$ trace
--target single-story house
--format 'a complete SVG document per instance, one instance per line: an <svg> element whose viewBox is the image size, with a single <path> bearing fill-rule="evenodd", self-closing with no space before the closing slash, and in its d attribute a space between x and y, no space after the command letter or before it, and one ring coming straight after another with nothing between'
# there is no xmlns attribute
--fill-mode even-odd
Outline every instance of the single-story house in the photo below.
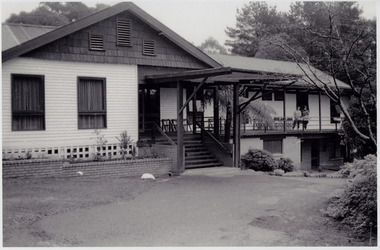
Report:
<svg viewBox="0 0 380 250"><path fill-rule="evenodd" d="M91 158L96 150L97 130L108 142L100 149L104 156L120 157L119 135L125 130L134 142L149 138L154 132L175 147L177 165L173 171L181 174L186 168L225 165L239 167L240 155L252 148L266 149L279 157L290 157L302 170L322 167L334 167L342 163L344 151L340 145L339 132L340 125L339 114L328 97L304 81L303 74L294 63L226 55L207 55L131 2L123 2L61 27L48 27L2 23L2 108L3 158L23 156L28 153L35 157ZM239 103L239 97L245 97L247 103L260 99L275 110L277 114L272 118L276 126L267 126L260 121L242 121L245 103ZM223 85L233 85L233 123L230 143L222 143L220 139L225 115L219 104L218 93ZM294 130L289 127L294 111L298 105L307 106L311 112L309 125L306 130ZM211 96L211 104L201 108L199 104L206 94ZM194 135L199 133L203 135L201 141ZM338 80L343 90L346 85ZM159 146L161 140L152 140ZM132 154L132 144L127 154ZM323 72L317 72L328 78Z"/></svg>

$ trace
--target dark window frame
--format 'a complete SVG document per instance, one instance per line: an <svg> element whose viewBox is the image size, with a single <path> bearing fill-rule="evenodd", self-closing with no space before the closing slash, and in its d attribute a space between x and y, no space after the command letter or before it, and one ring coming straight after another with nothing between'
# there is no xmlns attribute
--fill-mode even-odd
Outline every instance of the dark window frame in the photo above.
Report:
<svg viewBox="0 0 380 250"><path fill-rule="evenodd" d="M77 99L78 125L78 129L106 129L107 127L107 103L106 78L96 77L92 77L78 76L77 79ZM81 80L89 80L102 81L102 86L103 92L102 97L103 95L103 103L104 109L102 110L91 111L85 110L80 110L80 88ZM85 115L90 116L104 116L104 126L102 127L82 127L80 121L80 117Z"/></svg>
<svg viewBox="0 0 380 250"><path fill-rule="evenodd" d="M117 46L126 47L132 47L132 20L130 19L120 18L116 18L116 44ZM129 34L124 34L125 37L121 38L121 34L119 33L124 33L128 32L128 31L122 29L119 24L121 22L126 22L129 27L128 27L129 29ZM126 39L130 41L125 43L124 43L120 41L124 39Z"/></svg>
<svg viewBox="0 0 380 250"><path fill-rule="evenodd" d="M264 139L263 142L263 149L273 154L283 154L283 139ZM279 152L272 150L271 149L273 148L269 148L265 146L269 146L265 144L268 143L270 142L275 143L273 142L280 143L280 150Z"/></svg>
<svg viewBox="0 0 380 250"><path fill-rule="evenodd" d="M46 130L46 121L45 98L45 77L44 75L22 74L11 74L11 114L12 118L11 125L11 130L14 131L42 131ZM42 100L40 100L40 105L42 105L42 110L29 111L25 110L23 111L21 110L15 111L15 85L15 81L17 77L30 78L36 78L40 80L40 85L41 85L39 90L40 98L42 98ZM30 116L40 117L42 116L43 121L41 125L42 125L42 127L38 129L30 129L26 128L22 129L16 129L15 121L15 117L29 117L27 116L32 117Z"/></svg>
<svg viewBox="0 0 380 250"><path fill-rule="evenodd" d="M273 92L265 93L267 92L262 92L262 101L272 101L273 99Z"/></svg>
<svg viewBox="0 0 380 250"><path fill-rule="evenodd" d="M277 101L284 101L284 99L285 93L282 91L275 91L274 94L274 100Z"/></svg>

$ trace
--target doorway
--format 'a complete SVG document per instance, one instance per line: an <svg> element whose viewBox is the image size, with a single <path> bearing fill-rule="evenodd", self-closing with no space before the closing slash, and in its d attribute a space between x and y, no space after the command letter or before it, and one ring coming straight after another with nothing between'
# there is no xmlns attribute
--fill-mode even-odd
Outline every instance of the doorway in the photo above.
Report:
<svg viewBox="0 0 380 250"><path fill-rule="evenodd" d="M139 90L139 131L143 133L152 128L152 123L154 122L159 125L160 123L160 88L147 88L143 85Z"/></svg>
<svg viewBox="0 0 380 250"><path fill-rule="evenodd" d="M302 92L297 92L296 97L296 105L300 107L302 111L304 107L305 105L309 111L309 106L308 93Z"/></svg>
<svg viewBox="0 0 380 250"><path fill-rule="evenodd" d="M319 168L320 160L320 141L318 140L312 140L311 143L311 167L313 170L317 170Z"/></svg>

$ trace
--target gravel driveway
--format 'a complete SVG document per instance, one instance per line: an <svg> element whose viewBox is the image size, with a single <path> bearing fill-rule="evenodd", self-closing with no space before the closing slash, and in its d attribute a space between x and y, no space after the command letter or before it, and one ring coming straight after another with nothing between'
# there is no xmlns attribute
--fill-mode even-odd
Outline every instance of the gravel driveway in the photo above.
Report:
<svg viewBox="0 0 380 250"><path fill-rule="evenodd" d="M138 180L145 183L149 183L150 187L135 195L133 199L117 199L107 204L100 204L88 207L80 207L41 217L38 221L32 223L24 230L12 232L3 246L85 246L89 247L120 246L128 247L139 246L145 247L156 246L300 246L359 246L367 243L357 241L349 236L347 231L331 219L323 215L327 200L335 192L343 187L345 180L328 178L278 177L263 175L254 175L252 171L242 171L230 168L216 168L212 169L196 169L187 171L179 177L158 179L154 182ZM25 240L18 240L20 236Z"/></svg>

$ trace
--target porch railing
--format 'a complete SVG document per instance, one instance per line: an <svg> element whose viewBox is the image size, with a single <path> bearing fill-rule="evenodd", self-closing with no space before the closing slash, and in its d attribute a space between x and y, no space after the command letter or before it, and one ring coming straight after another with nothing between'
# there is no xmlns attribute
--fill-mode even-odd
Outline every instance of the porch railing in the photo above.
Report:
<svg viewBox="0 0 380 250"><path fill-rule="evenodd" d="M272 122L266 122L254 120L246 121L241 121L241 134L247 134L256 132L265 133L270 133L293 132L297 133L297 131L301 132L308 131L312 132L321 131L319 132L328 131L338 131L341 127L341 118L336 118L332 119L328 117L310 117L306 130L303 126L302 121L300 121L298 130L296 124L293 130L293 118L289 117L285 119L281 117L275 117ZM163 135L169 142L170 137L166 133L177 133L177 119L162 119L160 126L153 122L145 123L145 132L151 133L153 139L156 133ZM183 122L183 128L185 132L201 133L206 131L213 136L214 133L214 121L213 117L204 117L200 120L196 121L196 126L186 119ZM225 118L219 117L219 133L222 137L225 132ZM231 135L233 129L231 127ZM193 131L195 127L196 131Z"/></svg>
<svg viewBox="0 0 380 250"><path fill-rule="evenodd" d="M282 117L275 117L272 123L268 123L270 122L254 121L256 120L244 122L241 125L241 129L242 133L248 133L252 131L260 131L264 132L279 131L277 132L283 131L285 132L301 130L301 131L310 130L316 131L317 130L333 130L338 131L341 126L341 118L334 118L332 122L331 117L321 117L321 119L318 117L310 117L307 123L306 128L303 125L303 120L299 121L299 124L294 124L293 118L289 117L285 119Z"/></svg>
<svg viewBox="0 0 380 250"><path fill-rule="evenodd" d="M217 139L204 127L198 122L195 122L196 126L200 128L201 132L202 141L204 141L204 138L207 134L207 137L211 139L213 143L214 143L221 149L228 154L232 155L232 151L227 148Z"/></svg>

